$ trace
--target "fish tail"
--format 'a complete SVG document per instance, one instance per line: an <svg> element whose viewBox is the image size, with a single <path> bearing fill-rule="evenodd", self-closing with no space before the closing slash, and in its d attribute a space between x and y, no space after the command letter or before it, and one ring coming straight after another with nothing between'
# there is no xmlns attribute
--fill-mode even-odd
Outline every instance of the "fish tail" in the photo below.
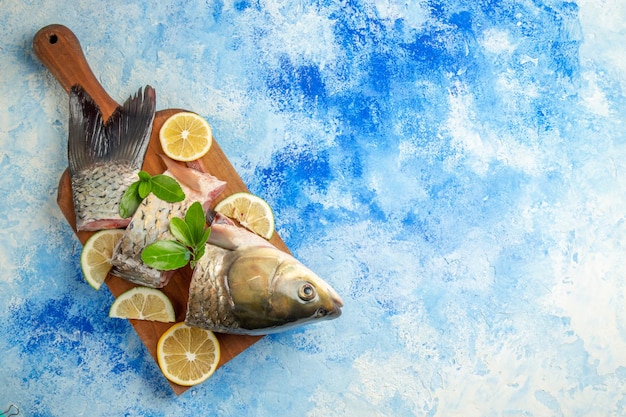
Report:
<svg viewBox="0 0 626 417"><path fill-rule="evenodd" d="M128 98L124 104L116 109L107 121L105 125L107 132L107 137L116 144L111 155L111 159L126 161L139 170L142 166L150 139L155 112L156 104L156 97L155 90L150 86L146 86L145 89L139 89L135 96Z"/></svg>
<svg viewBox="0 0 626 417"><path fill-rule="evenodd" d="M72 175L77 174L82 169L93 164L94 156L106 153L106 140L101 112L99 108L83 88L78 85L76 85L71 88L69 101L70 105L70 112L68 142L68 159L70 171Z"/></svg>
<svg viewBox="0 0 626 417"><path fill-rule="evenodd" d="M122 219L119 214L119 204L124 192L137 178L137 173L141 169L149 143L155 111L156 96L152 87L148 86L129 99L115 110L105 123L100 108L81 86L75 84L70 91L70 112L68 146L68 158L77 230L94 230L109 228L125 227L131 219Z"/></svg>
<svg viewBox="0 0 626 417"><path fill-rule="evenodd" d="M100 109L86 91L79 85L74 85L70 91L70 113L68 151L68 158L71 174L75 174L86 168L98 163L117 162L125 163L135 169L140 169L143 163L149 142L156 105L156 95L154 89L149 86L139 90L136 95L132 96L121 106L117 108L105 123Z"/></svg>

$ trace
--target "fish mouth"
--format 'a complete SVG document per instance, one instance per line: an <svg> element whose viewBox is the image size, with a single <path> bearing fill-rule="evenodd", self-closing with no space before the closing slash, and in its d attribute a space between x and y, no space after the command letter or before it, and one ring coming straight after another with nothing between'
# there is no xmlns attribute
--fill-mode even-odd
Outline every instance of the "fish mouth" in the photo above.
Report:
<svg viewBox="0 0 626 417"><path fill-rule="evenodd" d="M341 308L344 306L343 302L340 296L331 288L329 288L330 297L332 302L333 302L333 307L331 311L330 312L329 316L335 318L341 316L342 312Z"/></svg>
<svg viewBox="0 0 626 417"><path fill-rule="evenodd" d="M344 305L342 300L338 294L335 293L331 295L331 297L333 301L338 308L342 308L343 306Z"/></svg>

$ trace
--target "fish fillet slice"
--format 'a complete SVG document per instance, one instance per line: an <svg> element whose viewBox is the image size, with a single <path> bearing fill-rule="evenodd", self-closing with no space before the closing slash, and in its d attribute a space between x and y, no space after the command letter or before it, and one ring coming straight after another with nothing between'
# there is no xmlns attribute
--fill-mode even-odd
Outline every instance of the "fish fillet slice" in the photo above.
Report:
<svg viewBox="0 0 626 417"><path fill-rule="evenodd" d="M205 206L211 204L226 187L226 183L206 173L173 164L166 160L169 167L164 173L177 179L185 193L185 200L174 203L168 203L159 199L153 194L148 195L138 208L122 237L114 250L112 261L113 268L111 273L116 276L141 285L160 289L168 283L174 271L161 271L147 266L141 259L141 254L144 248L157 240L174 239L169 230L169 222L172 217L183 217L193 202L198 201Z"/></svg>

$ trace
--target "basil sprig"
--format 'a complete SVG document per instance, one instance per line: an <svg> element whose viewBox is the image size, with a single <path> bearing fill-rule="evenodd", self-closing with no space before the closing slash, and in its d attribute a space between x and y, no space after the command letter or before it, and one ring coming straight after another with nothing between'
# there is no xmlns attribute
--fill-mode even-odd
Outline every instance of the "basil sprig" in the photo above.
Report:
<svg viewBox="0 0 626 417"><path fill-rule="evenodd" d="M189 208L186 213L184 219L176 217L170 219L169 230L176 240L159 240L147 246L142 253L142 260L147 265L160 270L173 270L181 268L190 263L191 268L194 268L198 260L203 256L210 233L211 229L206 227L205 214L199 202L194 202Z"/></svg>
<svg viewBox="0 0 626 417"><path fill-rule="evenodd" d="M185 197L184 191L175 179L169 176L161 174L152 176L143 170L138 173L139 180L130 185L123 195L120 204L120 217L127 218L133 215L141 203L151 192L160 199L170 203L183 201Z"/></svg>

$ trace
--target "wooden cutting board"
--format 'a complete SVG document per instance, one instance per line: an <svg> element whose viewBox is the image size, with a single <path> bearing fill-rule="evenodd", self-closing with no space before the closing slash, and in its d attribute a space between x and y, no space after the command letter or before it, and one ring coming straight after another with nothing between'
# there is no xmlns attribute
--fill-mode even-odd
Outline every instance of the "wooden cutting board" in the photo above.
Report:
<svg viewBox="0 0 626 417"><path fill-rule="evenodd" d="M95 77L86 60L78 40L71 30L61 25L51 25L40 29L33 39L33 47L36 55L68 93L73 85L80 84L100 107L105 121L119 104L106 93ZM223 152L214 137L211 151L200 161L206 171L229 184L220 199L237 192L249 191ZM144 163L143 169L152 175L161 173L166 169L158 155L163 153L160 144L158 133L165 120L182 109L157 110L154 120L151 138ZM184 320L191 277L191 270L187 267L175 274L163 291L172 301L178 321ZM60 178L57 200L59 207L83 245L94 232L76 232L76 226L69 173L67 169ZM221 349L221 358L218 368L259 340L262 336L249 336L217 334ZM160 337L172 324L135 320L129 320L155 361L157 344ZM136 285L109 274L105 282L112 294L116 297ZM289 252L282 239L275 233L270 242L282 250ZM170 382L174 391L178 395L186 391L189 387L184 387Z"/></svg>

